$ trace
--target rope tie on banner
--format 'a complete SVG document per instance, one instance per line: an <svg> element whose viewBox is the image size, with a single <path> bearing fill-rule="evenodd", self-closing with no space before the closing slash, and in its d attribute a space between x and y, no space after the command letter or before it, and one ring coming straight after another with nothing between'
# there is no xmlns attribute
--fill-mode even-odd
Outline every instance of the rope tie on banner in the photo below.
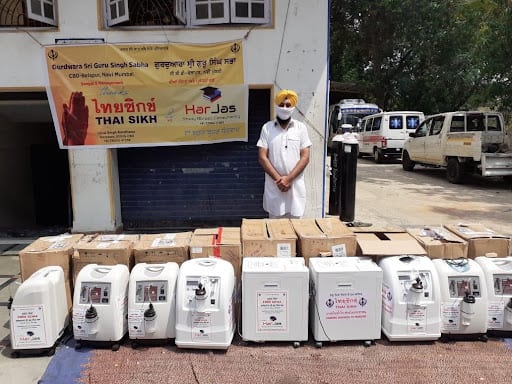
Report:
<svg viewBox="0 0 512 384"><path fill-rule="evenodd" d="M212 237L213 255L215 257L221 257L220 252L220 246L222 242L222 237L223 227L219 227L218 230L217 234Z"/></svg>

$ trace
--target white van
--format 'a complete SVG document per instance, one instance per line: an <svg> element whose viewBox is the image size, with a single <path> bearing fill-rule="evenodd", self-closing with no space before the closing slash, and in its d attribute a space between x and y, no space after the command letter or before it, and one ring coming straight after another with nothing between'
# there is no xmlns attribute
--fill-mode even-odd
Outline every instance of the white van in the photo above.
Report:
<svg viewBox="0 0 512 384"><path fill-rule="evenodd" d="M424 118L424 113L417 111L388 111L364 117L361 122L359 134L359 152L360 156L366 154L373 155L375 162L380 163L386 158L401 158L404 142L409 137L409 133L414 132Z"/></svg>

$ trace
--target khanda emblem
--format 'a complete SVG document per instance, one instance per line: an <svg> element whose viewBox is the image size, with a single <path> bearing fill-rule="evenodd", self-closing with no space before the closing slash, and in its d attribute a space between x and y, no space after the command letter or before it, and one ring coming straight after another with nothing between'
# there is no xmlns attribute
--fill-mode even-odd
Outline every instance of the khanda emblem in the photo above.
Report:
<svg viewBox="0 0 512 384"><path fill-rule="evenodd" d="M58 55L58 52L53 49L51 49L48 53L48 58L52 60L53 60L57 59Z"/></svg>
<svg viewBox="0 0 512 384"><path fill-rule="evenodd" d="M239 52L241 47L240 46L238 43L234 43L231 47L231 52L235 53Z"/></svg>

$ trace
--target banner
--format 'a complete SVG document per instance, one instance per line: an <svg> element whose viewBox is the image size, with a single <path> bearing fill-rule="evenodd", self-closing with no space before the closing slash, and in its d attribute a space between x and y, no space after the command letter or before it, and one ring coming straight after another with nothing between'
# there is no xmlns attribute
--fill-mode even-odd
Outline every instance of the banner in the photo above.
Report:
<svg viewBox="0 0 512 384"><path fill-rule="evenodd" d="M95 147L117 147L200 144L233 141L247 141L247 88L244 82L243 53L241 40L214 44L161 44L91 45L73 46L57 45L45 47L48 78L47 91L60 148Z"/></svg>

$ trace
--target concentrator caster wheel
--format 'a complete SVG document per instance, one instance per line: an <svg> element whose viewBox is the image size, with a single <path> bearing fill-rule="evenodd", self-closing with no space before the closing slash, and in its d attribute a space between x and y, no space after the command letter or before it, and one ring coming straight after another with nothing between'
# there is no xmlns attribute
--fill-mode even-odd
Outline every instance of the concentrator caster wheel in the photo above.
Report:
<svg viewBox="0 0 512 384"><path fill-rule="evenodd" d="M293 343L293 347L296 348L300 347L300 342L297 341Z"/></svg>
<svg viewBox="0 0 512 384"><path fill-rule="evenodd" d="M479 340L483 342L488 342L488 337L487 335L483 335L479 337Z"/></svg>
<svg viewBox="0 0 512 384"><path fill-rule="evenodd" d="M372 345L372 341L371 340L367 340L365 341L364 342L364 347L370 347Z"/></svg>
<svg viewBox="0 0 512 384"><path fill-rule="evenodd" d="M19 358L20 357L20 353L18 352L12 352L11 355L11 357L15 358Z"/></svg>
<svg viewBox="0 0 512 384"><path fill-rule="evenodd" d="M75 350L80 350L82 348L82 344L79 342L77 342L75 346Z"/></svg>
<svg viewBox="0 0 512 384"><path fill-rule="evenodd" d="M55 347L50 348L47 352L47 356L53 356L55 353Z"/></svg>
<svg viewBox="0 0 512 384"><path fill-rule="evenodd" d="M115 343L111 346L111 350L114 351L118 351L120 347L120 344L119 343Z"/></svg>
<svg viewBox="0 0 512 384"><path fill-rule="evenodd" d="M133 341L131 344L132 349L137 349L139 345L137 342Z"/></svg>
<svg viewBox="0 0 512 384"><path fill-rule="evenodd" d="M315 341L315 347L318 348L322 348L322 344L323 346L322 342L317 341L316 343Z"/></svg>

